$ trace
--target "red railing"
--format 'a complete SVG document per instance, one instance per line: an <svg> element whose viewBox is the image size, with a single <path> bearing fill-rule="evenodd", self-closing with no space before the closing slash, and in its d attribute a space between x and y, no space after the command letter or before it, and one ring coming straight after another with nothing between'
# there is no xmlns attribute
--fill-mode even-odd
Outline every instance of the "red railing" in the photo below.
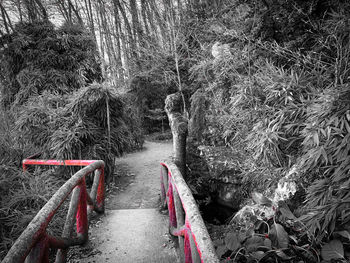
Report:
<svg viewBox="0 0 350 263"><path fill-rule="evenodd" d="M178 237L181 261L187 263L197 262L212 263L220 262L215 252L212 242L198 208L191 192L176 165L172 163L161 163L161 198L163 206L168 208L169 216L169 224L171 234Z"/></svg>
<svg viewBox="0 0 350 263"><path fill-rule="evenodd" d="M52 197L37 214L13 245L1 263L16 263L20 262L33 263L49 262L49 249L52 248L58 249L56 256L56 263L61 263L66 261L67 249L71 246L84 244L88 239L88 215L93 210L99 213L104 213L104 207L105 190L104 183L104 162L100 160L67 160L63 161L55 160L39 160L25 159L23 162L23 169L26 170L28 165L51 165L74 166L86 166L73 175ZM47 234L46 229L56 212L71 193L72 192L71 198L62 235L62 237L54 237ZM87 192L85 177L94 171L94 178L90 193ZM76 233L73 237L73 228L76 224Z"/></svg>

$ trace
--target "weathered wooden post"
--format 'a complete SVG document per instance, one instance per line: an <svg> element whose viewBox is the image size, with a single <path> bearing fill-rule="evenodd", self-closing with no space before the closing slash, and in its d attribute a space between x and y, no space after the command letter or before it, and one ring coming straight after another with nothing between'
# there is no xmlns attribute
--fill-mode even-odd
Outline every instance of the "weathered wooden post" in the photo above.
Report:
<svg viewBox="0 0 350 263"><path fill-rule="evenodd" d="M190 100L191 102L190 117L191 115L188 126L189 140L189 144L199 142L202 140L202 135L205 128L205 120L206 104L206 100L204 91L201 89L199 89L192 95Z"/></svg>
<svg viewBox="0 0 350 263"><path fill-rule="evenodd" d="M165 110L168 116L170 126L172 131L173 138L174 160L175 164L177 165L180 171L184 178L186 178L186 140L188 132L188 120L181 114L181 110L183 102L182 98L180 93L176 93L174 94L168 95L165 101Z"/></svg>

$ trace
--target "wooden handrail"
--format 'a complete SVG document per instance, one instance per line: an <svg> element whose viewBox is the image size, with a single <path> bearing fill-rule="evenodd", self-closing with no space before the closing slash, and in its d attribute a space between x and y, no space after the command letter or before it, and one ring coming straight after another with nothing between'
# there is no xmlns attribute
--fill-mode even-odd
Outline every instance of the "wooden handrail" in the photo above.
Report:
<svg viewBox="0 0 350 263"><path fill-rule="evenodd" d="M88 214L93 210L99 213L104 213L104 207L105 190L104 181L104 162L101 160L68 160L64 161L52 160L31 160L27 159L23 161L23 167L25 171L27 165L73 165L86 166L76 173L62 186L58 190L37 214L13 245L1 263L13 263L24 262L28 263L35 262L48 262L49 258L49 248L59 248L58 252L56 256L56 262L61 263L66 261L66 253L68 247L85 243L88 239ZM46 233L46 229L54 215L72 191L73 191L67 215L62 237L52 237ZM85 176L95 171L94 180L90 194L86 192ZM76 236L72 238L73 227L76 222Z"/></svg>
<svg viewBox="0 0 350 263"><path fill-rule="evenodd" d="M169 214L169 221L170 231L172 235L178 236L182 262L190 263L193 262L215 263L219 261L210 237L201 215L191 192L182 176L178 167L172 162L161 163L161 196L162 204L168 208Z"/></svg>

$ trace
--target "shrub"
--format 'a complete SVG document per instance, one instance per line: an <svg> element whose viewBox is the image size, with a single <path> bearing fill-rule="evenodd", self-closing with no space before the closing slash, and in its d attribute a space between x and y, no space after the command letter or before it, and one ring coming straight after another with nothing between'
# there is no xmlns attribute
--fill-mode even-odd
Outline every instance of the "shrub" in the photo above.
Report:
<svg viewBox="0 0 350 263"><path fill-rule="evenodd" d="M78 89L83 86L96 80L101 80L101 72L96 54L96 45L92 37L82 28L78 26L65 24L60 29L56 30L51 22L45 21L44 22L26 23L20 23L15 26L14 32L9 38L6 48L0 51L2 59L0 63L1 73L1 90L3 103L7 108L14 102L19 105L23 104L32 96L42 95L44 91L54 92L58 94L66 94Z"/></svg>
<svg viewBox="0 0 350 263"><path fill-rule="evenodd" d="M27 226L32 219L41 208L51 197L63 182L61 178L54 176L51 170L37 169L31 174L21 172L21 162L24 157L34 154L37 149L31 144L22 145L18 143L13 135L16 131L13 126L11 121L12 117L10 113L2 111L0 115L0 121L3 125L0 126L0 190L1 194L0 199L0 260L4 257L11 246ZM64 214L58 213L50 227L49 231L59 235L64 221Z"/></svg>
<svg viewBox="0 0 350 263"><path fill-rule="evenodd" d="M142 147L143 140L141 130L130 111L126 114L124 98L116 93L115 88L105 84L100 84L94 83L73 93L66 105L57 116L57 118L54 123L54 128L50 136L47 147L51 156L60 159L101 159L106 161L107 175L112 173L114 164L114 156L120 156L125 152Z"/></svg>
<svg viewBox="0 0 350 263"><path fill-rule="evenodd" d="M213 58L199 58L197 64L191 68L191 77L196 86L200 84L205 88L209 103L206 113L206 127L203 144L232 147L233 152L239 151L244 157L238 167L243 171L244 187L249 192L257 189L263 191L272 186L293 167L298 167L300 176L298 183L306 192L306 196L301 196L297 205L305 215L301 218L309 230L309 237L316 243L320 243L330 238L332 233L348 224L350 219L350 207L348 190L349 180L349 132L350 128L349 89L349 72L348 68L350 32L347 26L350 18L349 3L345 1L246 1L242 0L226 6L213 24L218 24L219 30L212 27L202 28L198 36L202 36L205 31L208 37L213 31L219 32L216 39L199 39L212 45L217 41L230 47L224 56Z"/></svg>

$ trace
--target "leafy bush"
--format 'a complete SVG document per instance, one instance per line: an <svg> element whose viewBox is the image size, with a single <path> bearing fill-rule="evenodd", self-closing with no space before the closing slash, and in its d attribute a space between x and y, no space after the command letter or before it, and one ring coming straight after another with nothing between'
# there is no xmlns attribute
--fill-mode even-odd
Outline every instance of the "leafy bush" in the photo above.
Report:
<svg viewBox="0 0 350 263"><path fill-rule="evenodd" d="M348 62L350 58L349 3L345 1L243 1L226 2L218 17L207 28L197 27L201 32L197 34L202 46L226 45L228 50L225 54L211 58L198 57L197 64L190 69L191 78L195 84L204 87L209 103L206 113L206 129L201 144L232 147L234 152L239 151L244 157L238 168L243 172L244 188L249 192L257 189L263 191L272 186L293 167L298 167L298 186L307 194L299 196L297 215L306 214L299 219L307 226L309 238L316 244L328 242L334 232L338 232L346 227L350 221L349 168L349 150L350 112L349 103L350 94ZM206 32L207 38L202 37Z"/></svg>
<svg viewBox="0 0 350 263"><path fill-rule="evenodd" d="M2 259L15 241L27 226L32 219L41 208L51 197L55 192L63 183L62 178L56 176L49 170L36 169L32 174L21 172L21 165L22 159L35 153L36 149L34 145L28 143L24 145L19 144L13 134L16 130L13 126L12 117L9 112L1 112L0 117L0 121L3 125L0 126L0 190L1 194L0 199L0 259ZM49 231L59 235L64 221L64 214L58 213L50 227Z"/></svg>
<svg viewBox="0 0 350 263"><path fill-rule="evenodd" d="M52 157L60 159L101 159L105 160L107 167L107 176L112 171L114 164L114 156L119 156L125 152L141 147L143 143L141 130L130 111L126 115L124 99L114 91L116 89L105 84L94 83L79 90L70 97L65 107L61 109L54 124L55 129L50 136L47 146Z"/></svg>
<svg viewBox="0 0 350 263"><path fill-rule="evenodd" d="M96 55L96 45L92 37L82 28L78 26L65 24L60 29L56 30L52 23L47 22L23 23L17 24L14 29L14 33L9 37L9 41L1 52L2 59L0 63L1 73L1 90L3 103L7 108L13 103L21 105L25 103L30 96L36 96L41 94L45 91L54 92L58 94L66 94L78 89L83 86L96 80L101 80L101 73L98 61Z"/></svg>
<svg viewBox="0 0 350 263"><path fill-rule="evenodd" d="M286 262L320 262L321 256L324 262L347 262L349 255L347 252L349 249L350 233L346 230L334 232L332 236L334 239L319 246L310 246L310 239L305 237L305 232L309 232L310 229L299 220L291 211L287 204L280 199L277 204L274 200L269 199L259 193L253 192L252 197L254 203L251 202L239 211L232 219L226 235L217 248L217 252L219 256L229 262Z"/></svg>
<svg viewBox="0 0 350 263"><path fill-rule="evenodd" d="M63 183L65 178L75 172L74 167L70 171L34 169L31 174L21 172L21 160L35 153L42 153L42 158L51 159L103 159L106 164L106 175L112 175L115 156L142 146L143 141L141 131L134 108L127 106L128 97L116 93L116 87L94 82L101 81L101 74L93 38L80 26L66 25L59 29L54 29L53 25L47 22L18 24L4 47L0 51L0 97L1 101L0 130L0 225L0 257L2 258L33 217ZM64 206L54 218L48 231L60 236L64 215Z"/></svg>

